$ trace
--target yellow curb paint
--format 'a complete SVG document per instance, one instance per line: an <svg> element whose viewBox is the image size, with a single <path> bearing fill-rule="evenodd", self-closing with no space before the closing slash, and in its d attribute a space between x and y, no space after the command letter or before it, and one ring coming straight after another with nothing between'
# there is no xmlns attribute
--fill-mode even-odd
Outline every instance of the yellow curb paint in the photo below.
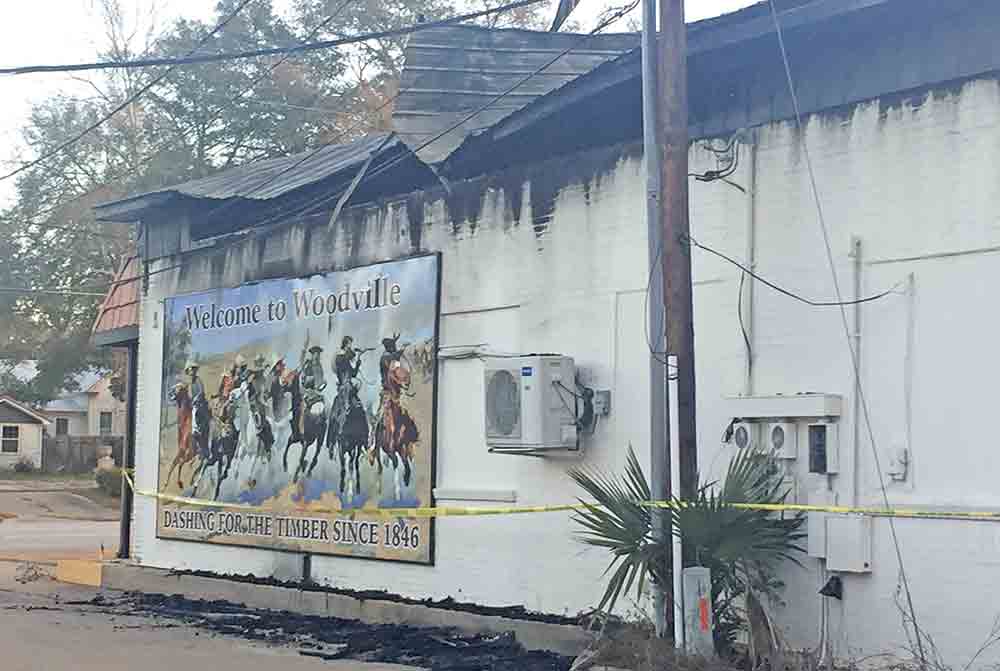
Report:
<svg viewBox="0 0 1000 671"><path fill-rule="evenodd" d="M84 560L58 560L56 564L56 581L67 583L95 587L100 587L102 583L102 571L103 565L100 561Z"/></svg>

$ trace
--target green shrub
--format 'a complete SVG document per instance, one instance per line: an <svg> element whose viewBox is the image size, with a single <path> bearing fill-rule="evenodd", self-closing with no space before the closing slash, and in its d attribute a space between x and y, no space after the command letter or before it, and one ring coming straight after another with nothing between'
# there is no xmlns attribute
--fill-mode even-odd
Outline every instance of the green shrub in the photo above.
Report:
<svg viewBox="0 0 1000 671"><path fill-rule="evenodd" d="M739 508L732 504L784 504L789 493L772 454L747 448L733 453L724 481L702 483L692 500L681 503L678 499L663 514L683 538L683 566L707 566L711 571L712 602L717 652L730 653L741 629L748 630L752 638L768 627L764 604L778 602L782 584L775 574L784 561L796 563L805 550L804 514L775 514L765 510ZM625 474L618 477L586 469L574 469L569 474L595 503L587 503L574 517L582 528L581 541L608 551L611 556L605 593L596 609L610 613L619 598L634 589L638 597L647 578L660 585L670 585L669 558L672 548L670 539L658 540L653 535L654 510L644 503L652 498L650 487L633 449L629 448Z"/></svg>
<svg viewBox="0 0 1000 671"><path fill-rule="evenodd" d="M96 473L95 478L100 489L110 496L117 497L121 496L122 486L122 472L120 468L115 467L113 468L99 469Z"/></svg>

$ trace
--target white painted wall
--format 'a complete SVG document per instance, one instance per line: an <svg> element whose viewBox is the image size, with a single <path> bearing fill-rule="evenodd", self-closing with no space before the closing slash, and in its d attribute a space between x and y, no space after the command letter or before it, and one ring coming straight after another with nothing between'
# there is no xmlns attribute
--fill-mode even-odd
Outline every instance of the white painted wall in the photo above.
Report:
<svg viewBox="0 0 1000 671"><path fill-rule="evenodd" d="M994 342L1000 319L991 299L1000 274L1000 157L1000 89L994 81L978 81L954 95L931 96L922 104L880 111L878 103L859 106L849 115L813 117L803 135L784 122L758 129L757 188L754 200L725 184L691 183L692 230L697 239L739 259L745 256L750 206L756 208L756 270L771 280L814 299L833 299L834 291L803 159L803 142L812 154L841 287L851 293L850 240L859 235L863 246L863 294L876 293L914 274L915 294L897 293L863 307L862 371L877 447L908 446L912 456L910 479L888 488L893 503L958 508L997 506L992 447ZM520 226L501 213L498 193L487 194L478 225L448 222L441 201L427 204L421 247L443 252L442 345L486 342L509 351L557 350L573 356L598 388L612 388L614 413L587 445L583 464L619 470L630 442L648 463L648 360L643 329L647 263L641 162L626 156L609 175L590 184L589 200L578 185L562 189L547 229L539 236L532 227L527 196ZM317 577L337 586L384 589L411 596L460 599L494 605L514 603L554 613L573 613L594 605L607 557L575 542L567 515L441 519L437 528L437 564L432 568L317 556L312 567ZM829 487L840 503L879 504L879 489L868 439L862 439L857 465L851 455L853 380L839 310L803 306L758 284L752 305L757 393L829 392L844 395L846 412L840 423L841 476L817 479L797 464L802 499L812 489ZM989 633L1000 599L995 573L1000 528L989 522L900 520L897 529L919 619L949 664L964 665ZM567 502L578 494L564 473L579 460L540 460L487 454L482 438L481 363L446 360L440 382L438 486L516 490L519 504ZM705 479L722 473L732 449L720 444L732 408L723 398L743 393L746 357L737 319L738 269L694 251L700 464ZM905 642L894 600L899 573L885 518L874 521L872 574L845 577L845 601L831 609L836 654L849 658L893 650ZM161 361L160 301L210 273L208 257L195 255L185 279L172 273L155 274L141 314L137 479L141 489L154 489ZM140 497L136 503L135 546L138 560L149 565L268 575L294 575L295 555L156 540L153 500ZM787 570L786 606L776 608L778 623L792 645L809 648L817 643L821 562L804 558L804 567ZM358 263L400 255L410 249L405 208L390 206L365 216ZM351 242L340 224L333 231L315 231L301 254L304 271L343 263ZM252 249L236 247L227 254L225 285L251 277ZM692 169L713 168L707 151L692 148ZM293 228L280 243L295 249L306 238ZM745 155L734 181L746 185L751 164ZM858 468L859 492L851 491L853 468Z"/></svg>
<svg viewBox="0 0 1000 671"><path fill-rule="evenodd" d="M441 488L516 490L518 505L571 502L578 493L565 472L580 463L617 470L623 465L627 444L648 445L646 348L641 327L646 280L641 161L627 158L585 205L580 185L564 190L546 234L539 236L532 226L527 196L520 226L504 220L502 199L487 197L482 217L474 229L466 223L456 236L440 202L427 204L423 247L443 252L441 345L486 344L499 351L562 351L574 356L596 387L618 389L617 410L587 443L585 460L575 457L545 459L489 454L483 438L482 362L446 360L441 364L437 485ZM524 604L530 609L571 614L594 605L608 558L577 543L567 514L440 520L437 525L435 567L313 556L313 574L335 585L382 589L413 596L447 597L488 604ZM297 574L300 559L296 555L155 540L154 501L140 496L136 504L136 546L138 559L151 565L258 574ZM161 376L161 299L178 289L170 272L151 276L150 294L143 303L139 374L138 444L136 470L139 488L156 488L156 444ZM364 260L394 257L409 248L407 221L396 212L387 222L374 210L366 220ZM332 252L313 236L316 264L331 264L349 245L349 239L334 238Z"/></svg>

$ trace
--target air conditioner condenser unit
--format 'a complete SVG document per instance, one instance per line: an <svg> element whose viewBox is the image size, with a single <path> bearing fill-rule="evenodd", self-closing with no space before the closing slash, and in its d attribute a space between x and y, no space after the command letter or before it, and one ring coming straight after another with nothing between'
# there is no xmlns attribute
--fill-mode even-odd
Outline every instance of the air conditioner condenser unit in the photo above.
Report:
<svg viewBox="0 0 1000 671"><path fill-rule="evenodd" d="M484 395L485 409L485 440L491 451L510 452L559 449L574 449L578 448L577 423L577 391L575 381L575 366L572 358L553 354L510 357L485 357Z"/></svg>

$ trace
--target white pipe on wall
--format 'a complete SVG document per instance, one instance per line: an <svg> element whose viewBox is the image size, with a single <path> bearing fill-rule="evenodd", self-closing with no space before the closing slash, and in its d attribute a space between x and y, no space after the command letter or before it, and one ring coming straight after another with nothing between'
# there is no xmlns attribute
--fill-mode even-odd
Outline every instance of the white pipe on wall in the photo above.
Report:
<svg viewBox="0 0 1000 671"><path fill-rule="evenodd" d="M679 425L678 358L674 353L667 356L667 364L669 419L670 470L671 490L675 499L679 497L680 487L680 459L679 432L673 429ZM685 644L683 586L682 577L682 541L679 528L674 527L672 531L672 559L674 615L674 643L676 649L684 649Z"/></svg>
<svg viewBox="0 0 1000 671"><path fill-rule="evenodd" d="M852 506L858 507L860 498L859 490L860 454L860 432L862 353L861 329L862 309L861 303L856 302L853 307L853 334L855 358L857 368L853 396L852 423L852 457L851 480L851 496ZM862 289L862 243L860 237L853 236L851 242L851 256L853 260L853 285L855 301L860 301Z"/></svg>
<svg viewBox="0 0 1000 671"><path fill-rule="evenodd" d="M748 134L750 139L749 148L749 164L746 191L748 196L747 219L746 247L745 258L747 266L751 271L756 272L755 249L756 245L756 209L757 201L756 197L757 181L757 132L752 130ZM754 357L753 353L755 281L750 277L745 278L746 290L743 313L744 326L748 343L746 349L746 365L744 387L744 394L751 397L754 393Z"/></svg>

